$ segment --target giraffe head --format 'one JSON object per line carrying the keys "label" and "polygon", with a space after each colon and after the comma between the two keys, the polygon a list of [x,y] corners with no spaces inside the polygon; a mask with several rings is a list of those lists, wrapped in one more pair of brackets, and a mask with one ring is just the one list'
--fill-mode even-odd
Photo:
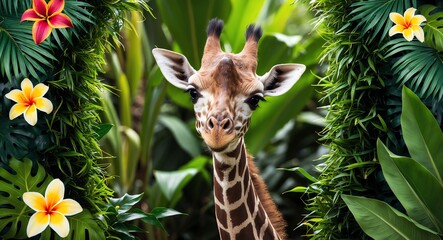
{"label": "giraffe head", "polygon": [[256,75],[258,41],[262,34],[261,28],[250,25],[246,31],[246,42],[242,51],[237,54],[222,52],[220,45],[220,36],[223,26],[223,21],[214,19],[209,22],[207,33],[207,39],[201,64],[201,68],[197,71],[191,66],[186,57],[178,53],[158,48],[153,49],[153,54],[160,69],[165,77],[171,84],[188,92],[194,105],[196,120],[196,129],[212,152],[232,152],[247,130],[252,112],[257,108],[259,103],[266,96],[275,96],[280,95],[288,91],[300,77],[305,70],[305,66],[300,64],[280,64],[273,67],[263,76]]}

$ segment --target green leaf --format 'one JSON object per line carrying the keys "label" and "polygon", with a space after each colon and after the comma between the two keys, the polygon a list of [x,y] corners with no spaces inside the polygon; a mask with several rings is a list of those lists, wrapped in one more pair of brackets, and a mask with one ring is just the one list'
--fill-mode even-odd
{"label": "green leaf", "polygon": [[154,208],[151,212],[155,217],[159,219],[160,218],[170,217],[171,216],[182,215],[184,214],[173,209],[161,207],[156,207],[158,208]]}
{"label": "green leaf", "polygon": [[187,169],[181,170],[168,172],[162,171],[155,171],[154,174],[158,184],[162,192],[168,200],[173,206],[181,197],[181,191],[194,176],[198,173],[198,169]]}
{"label": "green leaf", "polygon": [[200,155],[200,144],[188,128],[178,117],[166,115],[161,115],[159,118],[159,122],[169,129],[173,134],[175,139],[182,149],[186,151],[190,156],[195,157]]}
{"label": "green leaf", "polygon": [[123,197],[119,198],[110,198],[110,202],[108,206],[111,207],[111,206],[116,208],[117,209],[119,214],[124,213],[125,213],[128,211],[136,204],[140,201],[143,195],[143,192],[142,194],[132,195],[125,193],[125,195]]}
{"label": "green leaf", "polygon": [[441,130],[439,125],[432,114],[414,93],[405,87],[404,86],[402,98],[403,103],[401,119],[401,124],[405,142],[411,155],[411,157],[421,164],[433,174],[438,180],[442,187],[443,185],[443,133]]}
{"label": "green leaf", "polygon": [[442,9],[435,6],[426,4],[419,7],[420,14],[422,14],[426,19],[426,23],[423,29],[425,36],[425,43],[431,46],[439,51],[443,51],[443,13]]}
{"label": "green leaf", "polygon": [[295,168],[287,169],[282,169],[284,170],[296,172],[298,172],[304,176],[304,177],[312,182],[316,182],[319,180],[317,179],[307,172],[307,171],[300,167],[293,167]]}
{"label": "green leaf", "polygon": [[440,239],[437,234],[419,224],[414,222],[404,214],[393,208],[384,202],[377,200],[363,197],[346,195],[342,195],[342,198],[356,219],[358,223],[365,233],[376,240],[380,239],[401,240],[415,240],[419,239],[436,240]]}
{"label": "green leaf", "polygon": [[443,202],[443,189],[435,177],[424,167],[414,160],[406,157],[397,156],[389,151],[379,139],[377,145],[378,158],[382,167],[383,174],[391,189],[395,195],[407,212],[410,217],[421,224],[433,230],[440,232],[443,230],[443,208],[441,208],[441,202]]}
{"label": "green leaf", "polygon": [[4,168],[0,168],[0,237],[3,239],[9,239],[16,238],[21,239],[26,238],[26,227],[30,217],[35,211],[28,207],[22,200],[23,193],[30,191],[44,194],[46,187],[52,179],[52,177],[48,176],[44,168],[39,163],[34,170],[32,160],[26,159],[22,161],[14,159],[9,161],[9,171]]}
{"label": "green leaf", "polygon": [[95,138],[97,141],[103,138],[111,129],[114,125],[112,124],[107,123],[105,124],[101,124],[94,126],[93,125],[93,129],[96,134]]}

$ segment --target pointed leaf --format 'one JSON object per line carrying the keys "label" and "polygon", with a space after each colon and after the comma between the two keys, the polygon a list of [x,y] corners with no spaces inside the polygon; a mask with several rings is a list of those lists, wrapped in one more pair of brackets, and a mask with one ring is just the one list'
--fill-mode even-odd
{"label": "pointed leaf", "polygon": [[404,86],[402,98],[403,104],[402,111],[401,122],[404,139],[412,158],[421,164],[433,174],[443,187],[443,146],[443,134],[437,122],[432,114],[415,94]]}
{"label": "pointed leaf", "polygon": [[355,196],[346,195],[342,195],[343,199],[356,219],[358,223],[365,233],[374,239],[405,240],[415,240],[419,239],[436,240],[440,239],[437,234],[410,220],[407,216],[383,202],[378,200]]}

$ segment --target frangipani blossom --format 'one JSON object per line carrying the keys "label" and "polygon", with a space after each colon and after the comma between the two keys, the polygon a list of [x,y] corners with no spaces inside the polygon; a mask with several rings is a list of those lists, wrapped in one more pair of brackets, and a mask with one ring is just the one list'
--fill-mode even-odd
{"label": "frangipani blossom", "polygon": [[43,97],[46,93],[48,91],[49,87],[41,83],[37,84],[34,88],[31,81],[26,77],[21,83],[21,90],[15,89],[6,94],[5,97],[17,103],[11,107],[9,114],[10,121],[23,114],[25,119],[30,125],[34,126],[37,122],[37,109],[47,113],[51,113],[53,109],[53,105],[51,101]]}
{"label": "frangipani blossom", "polygon": [[392,36],[398,33],[402,33],[404,37],[407,41],[412,41],[414,34],[420,42],[424,42],[424,34],[423,30],[419,25],[427,19],[422,15],[415,15],[416,8],[411,7],[405,11],[404,16],[398,13],[392,12],[389,16],[391,20],[396,24],[391,28],[389,32],[389,36]]}
{"label": "frangipani blossom", "polygon": [[43,0],[33,0],[33,5],[32,9],[29,9],[24,12],[21,18],[21,22],[26,20],[31,21],[35,21],[32,30],[33,39],[36,44],[43,42],[50,34],[53,28],[72,28],[73,26],[71,19],[66,15],[60,12],[63,12],[65,1],[63,0],[51,0],[48,4]]}
{"label": "frangipani blossom", "polygon": [[65,188],[61,180],[55,179],[49,183],[45,192],[45,196],[37,192],[25,192],[23,195],[23,201],[31,208],[36,211],[31,217],[27,226],[27,236],[32,237],[44,231],[48,225],[62,238],[66,237],[69,233],[70,229],[69,222],[65,216],[69,216],[77,214],[83,211],[83,210],[79,203],[72,199],[63,199]]}

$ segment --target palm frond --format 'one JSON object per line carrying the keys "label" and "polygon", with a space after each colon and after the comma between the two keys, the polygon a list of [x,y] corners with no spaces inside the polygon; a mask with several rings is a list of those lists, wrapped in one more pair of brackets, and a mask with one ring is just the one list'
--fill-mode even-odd
{"label": "palm frond", "polygon": [[2,76],[6,76],[11,81],[12,76],[19,77],[26,77],[31,76],[39,80],[39,74],[45,74],[48,67],[52,65],[51,60],[56,60],[51,50],[50,46],[47,42],[37,45],[33,41],[31,32],[32,24],[29,22],[19,23],[18,19],[5,17],[0,24],[0,72]]}
{"label": "palm frond", "polygon": [[385,39],[389,30],[392,25],[388,15],[392,12],[397,12],[401,14],[408,8],[416,5],[416,0],[369,0],[367,1],[356,2],[350,6],[355,9],[353,9],[350,14],[351,17],[350,22],[358,23],[354,29],[361,33],[361,36],[369,37],[369,43],[378,38],[378,43],[381,43],[383,39]]}
{"label": "palm frond", "polygon": [[4,0],[0,0],[0,16],[10,16],[12,15],[16,16],[20,14],[26,10],[27,9],[31,7],[31,1],[24,1],[22,0],[18,1]]}
{"label": "palm frond", "polygon": [[423,98],[431,97],[437,101],[441,101],[443,98],[443,82],[440,80],[443,79],[443,56],[435,49],[417,41],[409,42],[402,38],[389,41],[384,48],[390,47],[387,51],[386,58],[394,57],[398,57],[392,67],[393,73],[396,77],[397,83],[407,85],[416,93]]}

